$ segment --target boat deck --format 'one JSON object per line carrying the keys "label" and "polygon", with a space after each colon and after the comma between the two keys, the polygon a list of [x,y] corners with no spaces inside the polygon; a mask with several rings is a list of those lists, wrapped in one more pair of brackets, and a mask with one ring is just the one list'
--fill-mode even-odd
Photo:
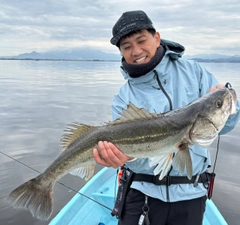
{"label": "boat deck", "polygon": [[[80,193],[84,195],[77,194],[70,200],[50,223],[49,225],[74,225],[78,224],[85,225],[97,225],[102,223],[102,225],[117,225],[117,219],[111,216],[111,212],[110,209],[112,209],[114,204],[114,196],[116,196],[116,188],[114,184],[116,179],[116,170],[111,168],[104,168],[96,174],[85,186],[80,189]],[[207,200],[206,209],[204,217],[203,225],[228,225],[224,219],[212,201],[213,200]],[[96,202],[84,197],[87,196],[96,201]],[[106,205],[109,209],[105,208]],[[95,203],[97,202],[102,204]],[[103,204],[104,206],[100,205]]]}

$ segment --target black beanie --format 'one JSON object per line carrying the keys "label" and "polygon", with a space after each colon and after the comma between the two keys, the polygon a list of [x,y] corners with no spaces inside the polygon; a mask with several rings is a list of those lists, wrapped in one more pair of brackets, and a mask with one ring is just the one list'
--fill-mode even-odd
{"label": "black beanie", "polygon": [[120,39],[124,36],[134,31],[136,31],[146,29],[155,29],[153,26],[152,22],[145,12],[139,10],[137,11],[130,11],[123,13],[121,17],[119,19],[114,26],[112,30],[113,37],[112,38],[110,41],[113,45],[117,45]]}

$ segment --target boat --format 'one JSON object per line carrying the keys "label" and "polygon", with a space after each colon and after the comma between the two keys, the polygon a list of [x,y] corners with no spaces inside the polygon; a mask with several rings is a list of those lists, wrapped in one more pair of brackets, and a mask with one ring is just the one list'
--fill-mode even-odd
{"label": "boat", "polygon": [[[117,221],[116,217],[111,216],[111,210],[114,206],[114,202],[117,191],[117,185],[113,185],[116,183],[116,169],[104,167],[89,181],[79,190],[79,193],[76,193],[73,197],[60,211],[50,222],[49,225],[117,225]],[[203,225],[228,225],[224,218],[219,211],[213,201],[208,199],[206,203],[206,208],[203,221]]]}

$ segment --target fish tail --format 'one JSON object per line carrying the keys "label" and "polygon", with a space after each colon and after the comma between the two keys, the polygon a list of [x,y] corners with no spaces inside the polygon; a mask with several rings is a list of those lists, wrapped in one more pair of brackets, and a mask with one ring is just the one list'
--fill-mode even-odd
{"label": "fish tail", "polygon": [[13,205],[14,208],[20,208],[25,209],[30,211],[34,217],[36,217],[41,220],[48,220],[52,212],[53,202],[52,194],[53,192],[53,186],[48,187],[41,185],[41,184],[38,177],[35,178],[30,180],[21,185],[14,190],[9,194],[8,199]]}

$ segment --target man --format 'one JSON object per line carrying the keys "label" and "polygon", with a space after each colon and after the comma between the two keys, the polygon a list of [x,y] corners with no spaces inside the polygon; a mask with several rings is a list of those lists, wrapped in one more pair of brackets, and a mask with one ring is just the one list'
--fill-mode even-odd
{"label": "man", "polygon": [[[122,61],[121,71],[127,82],[114,97],[112,108],[113,118],[115,121],[120,115],[123,108],[126,108],[128,103],[131,102],[138,107],[147,109],[150,112],[162,113],[177,108],[182,107],[210,91],[223,86],[219,84],[214,77],[197,63],[193,61],[182,60],[181,57],[184,51],[184,47],[179,44],[169,41],[161,40],[160,35],[155,29],[151,21],[143,11],[124,12],[113,28],[113,36],[110,42],[119,48],[121,55],[123,56]],[[181,182],[178,184],[162,185],[158,185],[153,182],[146,181],[144,176],[153,175],[153,171],[154,167],[149,166],[150,159],[132,159],[126,155],[113,144],[103,140],[97,144],[99,149],[93,149],[93,154],[96,162],[104,166],[112,167],[116,168],[125,165],[136,174],[144,174],[140,180],[133,180],[131,187],[127,195],[123,211],[118,224],[130,225],[141,224],[141,218],[147,225],[148,219],[152,225],[201,225],[205,208],[207,189],[202,183],[190,183]],[[193,166],[193,175],[203,176],[205,171],[211,165],[209,152],[205,149],[195,145],[190,148],[190,150]],[[230,131],[237,124],[239,113],[235,115],[231,115],[221,133],[223,134]],[[180,176],[185,180],[187,174],[181,174],[173,165],[166,175],[169,177]],[[146,211],[143,206],[147,206]]]}

